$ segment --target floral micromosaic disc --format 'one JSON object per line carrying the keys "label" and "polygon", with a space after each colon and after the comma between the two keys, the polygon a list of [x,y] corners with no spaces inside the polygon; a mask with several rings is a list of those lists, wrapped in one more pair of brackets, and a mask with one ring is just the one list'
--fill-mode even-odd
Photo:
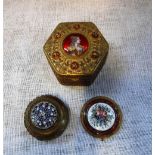
{"label": "floral micromosaic disc", "polygon": [[47,129],[53,126],[55,123],[57,119],[57,112],[56,108],[52,103],[46,102],[41,102],[39,103],[32,108],[31,114],[30,118],[31,116],[31,120],[34,126],[36,126],[38,128],[43,129]]}
{"label": "floral micromosaic disc", "polygon": [[101,131],[105,131],[109,129],[114,125],[115,121],[116,118],[115,113],[112,107],[109,105],[105,103],[97,103],[95,104],[89,108],[87,118],[88,116],[88,121],[91,126],[95,129]]}

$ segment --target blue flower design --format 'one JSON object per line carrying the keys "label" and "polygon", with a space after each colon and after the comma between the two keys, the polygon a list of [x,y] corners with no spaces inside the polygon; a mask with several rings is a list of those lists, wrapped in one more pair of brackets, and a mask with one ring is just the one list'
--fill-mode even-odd
{"label": "blue flower design", "polygon": [[53,126],[55,123],[57,119],[57,111],[55,107],[55,106],[48,102],[41,102],[34,106],[31,112],[31,120],[34,125],[38,128],[43,129],[47,129]]}

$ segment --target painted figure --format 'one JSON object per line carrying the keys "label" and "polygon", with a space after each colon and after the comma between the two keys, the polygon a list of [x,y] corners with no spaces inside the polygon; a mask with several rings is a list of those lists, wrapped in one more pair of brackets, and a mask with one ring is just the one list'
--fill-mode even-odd
{"label": "painted figure", "polygon": [[80,44],[81,42],[80,38],[77,36],[72,36],[71,38],[71,42],[69,47],[67,49],[69,54],[73,56],[76,56],[82,54],[83,51],[84,53],[84,47]]}

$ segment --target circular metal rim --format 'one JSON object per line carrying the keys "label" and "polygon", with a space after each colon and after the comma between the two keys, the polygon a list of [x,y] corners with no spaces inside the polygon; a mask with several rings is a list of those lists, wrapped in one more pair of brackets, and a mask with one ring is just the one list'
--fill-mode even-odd
{"label": "circular metal rim", "polygon": [[[119,106],[116,102],[109,98],[104,96],[98,96],[96,97],[95,97],[89,100],[83,105],[80,115],[81,122],[84,129],[91,135],[97,138],[103,139],[102,140],[111,136],[117,132],[121,126],[122,122],[122,112]],[[88,121],[87,116],[88,111],[91,106],[97,103],[100,103],[98,102],[103,102],[111,106],[113,109],[115,113],[116,117],[114,125],[109,129],[105,131],[100,131],[95,129],[90,125]]]}
{"label": "circular metal rim", "polygon": [[[31,101],[27,107],[24,114],[24,124],[27,130],[31,135],[39,140],[46,140],[53,139],[61,135],[67,127],[67,126],[69,122],[69,107],[68,107],[58,98],[54,96],[48,95],[44,95],[40,96]],[[58,113],[58,117],[54,125],[47,129],[40,129],[35,126],[34,125],[31,121],[30,115],[31,113],[32,108],[37,104],[42,101],[46,101],[52,103],[56,108]]]}

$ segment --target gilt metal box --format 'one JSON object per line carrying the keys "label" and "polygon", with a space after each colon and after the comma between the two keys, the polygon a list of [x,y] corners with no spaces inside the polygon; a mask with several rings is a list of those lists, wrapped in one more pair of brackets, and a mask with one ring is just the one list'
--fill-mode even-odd
{"label": "gilt metal box", "polygon": [[56,76],[59,82],[64,85],[82,85],[86,86],[92,84],[105,62],[108,52],[109,46],[107,42],[101,33],[96,26],[96,25],[91,22],[68,22],[64,23],[60,23],[55,29],[46,42],[43,48],[44,48],[44,52],[52,69]]}

